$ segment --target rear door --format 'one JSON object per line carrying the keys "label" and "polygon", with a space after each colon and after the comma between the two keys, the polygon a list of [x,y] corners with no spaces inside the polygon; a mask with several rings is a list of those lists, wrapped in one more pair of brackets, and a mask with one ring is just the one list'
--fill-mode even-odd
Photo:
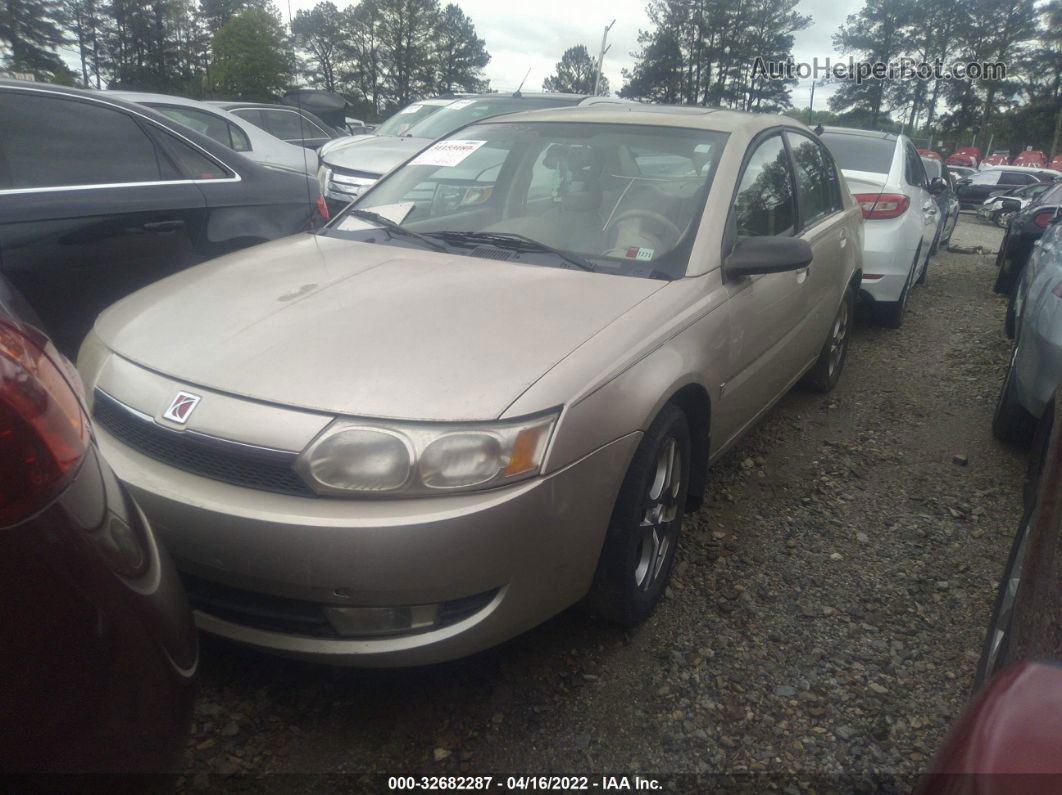
{"label": "rear door", "polygon": [[831,157],[820,142],[800,132],[786,131],[785,135],[792,155],[797,197],[799,234],[811,245],[814,258],[802,277],[807,281],[802,291],[803,311],[800,350],[804,357],[816,354],[826,337],[840,303],[847,271],[860,241],[851,239],[844,213],[840,180]]}
{"label": "rear door", "polygon": [[72,357],[97,314],[117,299],[194,262],[205,216],[205,200],[193,180],[187,179],[147,131],[148,126],[134,114],[110,104],[52,92],[8,88],[0,91],[0,248],[3,272],[38,313],[60,350]]}

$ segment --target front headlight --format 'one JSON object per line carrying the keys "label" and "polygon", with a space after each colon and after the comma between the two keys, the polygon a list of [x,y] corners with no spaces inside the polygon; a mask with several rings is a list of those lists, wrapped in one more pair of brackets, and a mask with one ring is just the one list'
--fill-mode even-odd
{"label": "front headlight", "polygon": [[432,494],[499,487],[539,473],[558,412],[548,414],[506,422],[475,424],[437,424],[374,422],[336,420],[323,431],[299,457],[295,469],[318,494],[339,495]]}
{"label": "front headlight", "polygon": [[319,183],[321,195],[326,195],[328,184],[331,178],[332,171],[329,167],[322,163],[317,172],[317,178]]}

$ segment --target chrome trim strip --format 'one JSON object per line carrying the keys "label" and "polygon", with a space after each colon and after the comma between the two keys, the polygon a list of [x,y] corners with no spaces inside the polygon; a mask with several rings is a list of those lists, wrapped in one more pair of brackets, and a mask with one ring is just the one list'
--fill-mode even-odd
{"label": "chrome trim strip", "polygon": [[97,386],[94,390],[96,399],[103,398],[111,407],[123,411],[143,424],[150,424],[156,429],[177,437],[192,438],[202,445],[212,447],[220,451],[282,463],[293,463],[300,456],[298,451],[285,450],[236,441],[193,430],[177,430],[156,422],[154,418],[120,401]]}
{"label": "chrome trim strip", "polygon": [[237,174],[237,178],[231,178],[196,180],[163,180],[148,182],[113,183],[89,185],[68,185],[32,188],[0,189],[0,195],[17,195],[63,191],[86,190],[95,190],[136,187],[165,186],[187,184],[236,183],[242,181]]}

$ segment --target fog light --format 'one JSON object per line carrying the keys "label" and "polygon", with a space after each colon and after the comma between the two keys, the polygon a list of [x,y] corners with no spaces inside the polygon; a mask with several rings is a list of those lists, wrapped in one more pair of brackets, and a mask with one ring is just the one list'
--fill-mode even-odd
{"label": "fog light", "polygon": [[334,630],[341,635],[349,637],[391,635],[429,628],[436,624],[439,613],[439,604],[391,607],[326,607],[324,611]]}

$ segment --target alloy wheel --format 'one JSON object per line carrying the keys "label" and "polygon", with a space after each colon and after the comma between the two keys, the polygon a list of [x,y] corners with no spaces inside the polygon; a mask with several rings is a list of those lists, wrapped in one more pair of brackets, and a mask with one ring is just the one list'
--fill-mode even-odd
{"label": "alloy wheel", "polygon": [[678,500],[682,486],[682,454],[676,438],[668,438],[662,446],[657,456],[655,472],[647,494],[647,506],[639,527],[641,536],[633,573],[635,584],[638,590],[645,591],[653,587],[664,572],[673,541],[674,531],[673,525],[678,513]]}
{"label": "alloy wheel", "polygon": [[828,370],[828,375],[832,378],[844,356],[849,324],[849,302],[846,298],[842,303],[839,313],[834,323],[830,341],[830,346]]}

